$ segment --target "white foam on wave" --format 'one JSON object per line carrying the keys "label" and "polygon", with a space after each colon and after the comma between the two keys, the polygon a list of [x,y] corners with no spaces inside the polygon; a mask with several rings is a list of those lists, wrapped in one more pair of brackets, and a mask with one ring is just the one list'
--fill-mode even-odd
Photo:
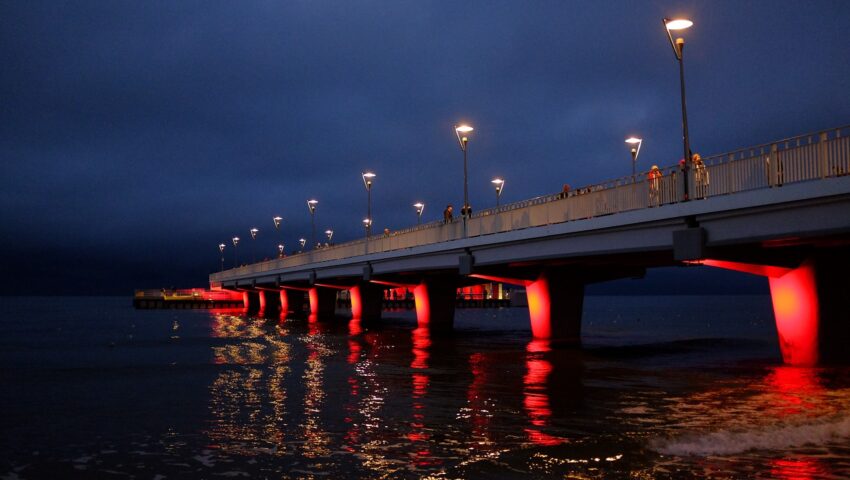
{"label": "white foam on wave", "polygon": [[820,421],[815,423],[771,426],[756,430],[729,430],[696,434],[692,433],[669,439],[657,439],[650,442],[650,447],[661,454],[681,456],[698,456],[729,455],[754,450],[778,450],[807,445],[823,445],[837,440],[850,438],[850,415]]}

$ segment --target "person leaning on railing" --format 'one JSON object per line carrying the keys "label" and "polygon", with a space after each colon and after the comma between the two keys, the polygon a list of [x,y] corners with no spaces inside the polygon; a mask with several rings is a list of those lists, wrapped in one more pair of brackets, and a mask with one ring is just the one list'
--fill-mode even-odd
{"label": "person leaning on railing", "polygon": [[703,199],[706,198],[709,184],[709,174],[703,161],[698,153],[694,153],[692,157],[692,162],[694,170],[694,176],[696,191],[695,197]]}
{"label": "person leaning on railing", "polygon": [[647,179],[649,184],[649,193],[650,207],[660,205],[659,193],[662,174],[657,165],[653,165],[647,175]]}

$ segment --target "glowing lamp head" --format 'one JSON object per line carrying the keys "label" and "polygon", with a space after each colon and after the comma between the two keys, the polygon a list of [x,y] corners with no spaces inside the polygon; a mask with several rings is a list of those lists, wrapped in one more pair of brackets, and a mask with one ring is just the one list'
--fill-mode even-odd
{"label": "glowing lamp head", "polygon": [[501,195],[505,182],[504,179],[498,178],[494,178],[496,179],[491,180],[491,182],[495,187],[497,194]]}
{"label": "glowing lamp head", "polygon": [[318,200],[312,199],[307,201],[307,205],[309,210],[311,214],[315,212],[317,204],[319,203]]}
{"label": "glowing lamp head", "polygon": [[372,220],[368,218],[364,218],[362,222],[363,222],[364,227],[368,227],[371,226]]}
{"label": "glowing lamp head", "polygon": [[283,244],[279,244],[278,247],[279,252],[281,255],[284,251],[285,247]]}
{"label": "glowing lamp head", "polygon": [[278,216],[275,216],[273,219],[275,228],[278,229],[280,228],[281,220],[282,222],[282,217]]}
{"label": "glowing lamp head", "polygon": [[256,228],[252,228],[251,227],[250,232],[252,239],[255,239],[257,234],[260,231]]}
{"label": "glowing lamp head", "polygon": [[667,29],[673,31],[679,30],[683,30],[689,28],[693,25],[693,22],[687,19],[675,19],[671,20],[665,19],[665,24]]}
{"label": "glowing lamp head", "polygon": [[223,243],[222,243],[218,245],[220,252],[223,252],[225,248],[226,245]]}
{"label": "glowing lamp head", "polygon": [[303,248],[306,244],[306,239],[302,238],[300,238],[299,241],[301,247]]}
{"label": "glowing lamp head", "polygon": [[419,215],[421,215],[424,209],[425,205],[425,204],[421,202],[416,202],[418,203],[413,204],[413,206],[416,210]]}
{"label": "glowing lamp head", "polygon": [[235,248],[237,246],[240,240],[240,238],[238,237],[233,237],[232,240],[232,242]]}
{"label": "glowing lamp head", "polygon": [[332,230],[329,229],[325,231],[326,236],[327,236],[329,242],[332,238],[334,233],[333,230]]}
{"label": "glowing lamp head", "polygon": [[365,185],[367,189],[370,189],[372,185],[373,180],[376,176],[376,174],[372,172],[366,172],[362,174],[362,177]]}
{"label": "glowing lamp head", "polygon": [[475,129],[467,124],[463,124],[461,125],[456,125],[455,129],[458,141],[462,150],[466,150],[466,145],[468,142],[469,134]]}

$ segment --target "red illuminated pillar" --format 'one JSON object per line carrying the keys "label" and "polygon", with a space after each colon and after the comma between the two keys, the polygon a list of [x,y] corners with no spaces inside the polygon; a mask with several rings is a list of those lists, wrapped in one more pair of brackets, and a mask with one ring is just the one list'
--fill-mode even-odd
{"label": "red illuminated pillar", "polygon": [[305,304],[305,298],[304,291],[299,289],[287,289],[280,290],[281,312],[292,312],[298,314],[303,313]]}
{"label": "red illuminated pillar", "polygon": [[317,286],[309,288],[309,299],[311,315],[315,316],[319,319],[327,319],[333,317],[336,309],[336,302],[337,290],[333,288]]}
{"label": "red illuminated pillar", "polygon": [[383,288],[372,283],[367,282],[363,282],[350,288],[351,308],[353,318],[360,319],[367,322],[372,321],[379,320],[381,316],[383,297]]}
{"label": "red illuminated pillar", "polygon": [[584,283],[577,278],[578,274],[567,270],[553,270],[542,272],[537,279],[527,284],[526,288],[533,338],[550,339],[560,342],[573,343],[580,343],[581,320],[582,316],[584,292]]}
{"label": "red illuminated pillar", "polygon": [[259,310],[261,311],[265,311],[267,306],[267,298],[266,291],[261,290],[258,292]]}
{"label": "red illuminated pillar", "polygon": [[252,291],[246,290],[242,292],[243,298],[243,307],[250,310],[257,310],[260,306],[260,299],[259,295],[257,291]]}
{"label": "red illuminated pillar", "polygon": [[433,332],[453,330],[453,324],[457,287],[457,280],[454,276],[429,277],[421,281],[414,289],[414,296],[418,327],[427,328]]}
{"label": "red illuminated pillar", "polygon": [[791,365],[808,366],[823,363],[845,363],[850,361],[850,317],[848,313],[847,276],[850,271],[850,249],[828,249],[817,252],[796,268],[787,268],[710,259],[700,261],[705,265],[745,272],[768,277],[779,343],[784,362]]}

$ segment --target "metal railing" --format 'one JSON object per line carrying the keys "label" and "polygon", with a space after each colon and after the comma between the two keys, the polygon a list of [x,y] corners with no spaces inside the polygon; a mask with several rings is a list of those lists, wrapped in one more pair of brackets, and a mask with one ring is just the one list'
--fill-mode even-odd
{"label": "metal railing", "polygon": [[[756,189],[781,187],[782,185],[850,174],[850,125],[703,158],[704,169],[689,168],[687,172],[691,199],[697,199],[725,195]],[[468,219],[468,236],[473,237],[579,220],[680,202],[682,197],[684,173],[678,164],[661,169],[661,177],[654,181],[648,178],[646,172],[580,188],[569,192],[542,196],[477,212]],[[287,257],[244,266],[211,275],[210,280],[214,282],[240,276],[375,253],[386,252],[449,241],[463,238],[462,220],[456,218],[452,223],[432,222],[396,231],[388,235],[379,235],[297,254]]]}

